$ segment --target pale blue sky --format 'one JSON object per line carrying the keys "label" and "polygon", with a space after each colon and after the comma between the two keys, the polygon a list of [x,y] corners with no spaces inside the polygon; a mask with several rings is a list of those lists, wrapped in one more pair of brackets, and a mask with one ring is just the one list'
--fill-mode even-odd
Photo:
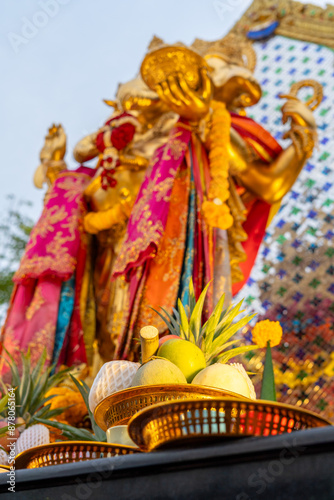
{"label": "pale blue sky", "polygon": [[135,76],[150,40],[154,34],[169,42],[181,41],[190,44],[195,37],[211,40],[222,37],[234,24],[251,2],[250,0],[112,0],[1,0],[0,39],[1,77],[0,83],[1,107],[0,113],[1,157],[0,210],[7,194],[16,193],[18,197],[33,201],[35,218],[41,213],[43,192],[33,187],[32,178],[35,169],[39,163],[39,152],[47,129],[53,122],[62,123],[68,136],[68,152],[66,158],[69,166],[74,166],[71,152],[76,142],[86,134],[97,129],[108,116],[109,110],[101,98],[113,98],[117,85]]}

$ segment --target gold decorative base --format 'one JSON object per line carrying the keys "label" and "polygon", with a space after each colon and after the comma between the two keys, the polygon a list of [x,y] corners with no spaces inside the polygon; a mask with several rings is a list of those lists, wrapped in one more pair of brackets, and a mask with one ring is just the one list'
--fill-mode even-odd
{"label": "gold decorative base", "polygon": [[16,456],[15,463],[17,469],[21,469],[25,468],[30,469],[45,467],[55,465],[78,462],[101,458],[111,457],[117,455],[126,455],[140,452],[138,448],[100,442],[78,441],[64,441],[41,445],[27,450]]}
{"label": "gold decorative base", "polygon": [[310,428],[331,425],[328,421],[309,411],[284,404],[260,400],[254,401],[231,398],[219,398],[221,399],[180,401],[168,403],[162,403],[142,410],[129,421],[129,435],[142,451],[151,451],[158,448],[171,448],[201,441],[238,438],[253,436],[272,436],[288,432]]}
{"label": "gold decorative base", "polygon": [[134,387],[123,390],[109,396],[100,402],[95,409],[94,416],[96,423],[105,431],[112,426],[127,424],[131,417],[144,408],[167,401],[193,399],[209,399],[227,396],[246,400],[245,398],[229,391],[204,386],[200,386],[189,384],[158,385]]}

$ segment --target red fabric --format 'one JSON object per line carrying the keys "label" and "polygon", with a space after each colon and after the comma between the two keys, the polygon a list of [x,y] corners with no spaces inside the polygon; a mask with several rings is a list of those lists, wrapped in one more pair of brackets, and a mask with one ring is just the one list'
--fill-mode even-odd
{"label": "red fabric", "polygon": [[247,240],[241,244],[244,249],[247,256],[247,260],[239,264],[244,276],[244,280],[232,285],[232,294],[234,295],[238,293],[247,281],[255,261],[258,251],[264,237],[271,205],[261,200],[255,200],[250,209],[246,220],[243,227],[248,236]]}
{"label": "red fabric", "polygon": [[104,132],[99,132],[96,138],[96,146],[99,151],[103,153],[103,152],[105,148],[104,139],[103,141]]}
{"label": "red fabric", "polygon": [[[251,139],[261,145],[269,155],[274,158],[283,151],[278,142],[273,138],[271,134],[260,125],[250,118],[239,115],[235,113],[231,113],[231,124],[234,129],[242,136],[247,143],[247,138]],[[253,145],[249,143],[251,146]]]}
{"label": "red fabric", "polygon": [[[248,237],[242,244],[248,259],[244,262],[239,264],[244,276],[244,280],[233,285],[232,288],[232,295],[238,293],[247,281],[255,261],[259,248],[264,237],[271,206],[267,202],[257,199],[247,207],[248,212],[247,217],[243,227]],[[250,118],[231,113],[232,126],[246,142],[249,138],[261,145],[273,160],[283,151],[276,140],[272,137],[270,133]],[[267,161],[264,157],[262,160]],[[251,142],[248,143],[252,146]]]}

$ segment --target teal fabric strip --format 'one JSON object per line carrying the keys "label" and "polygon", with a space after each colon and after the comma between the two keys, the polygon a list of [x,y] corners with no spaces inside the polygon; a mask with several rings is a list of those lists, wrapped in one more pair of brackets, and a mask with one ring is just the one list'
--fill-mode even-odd
{"label": "teal fabric strip", "polygon": [[184,258],[183,269],[180,286],[179,296],[182,302],[185,307],[189,304],[189,288],[190,280],[193,274],[194,256],[194,246],[195,228],[196,206],[196,193],[192,169],[191,170],[190,188],[188,214],[187,233],[185,256]]}
{"label": "teal fabric strip", "polygon": [[73,273],[71,278],[62,284],[56,329],[55,340],[52,363],[53,365],[57,364],[59,357],[70,322],[74,306],[75,284],[75,278]]}

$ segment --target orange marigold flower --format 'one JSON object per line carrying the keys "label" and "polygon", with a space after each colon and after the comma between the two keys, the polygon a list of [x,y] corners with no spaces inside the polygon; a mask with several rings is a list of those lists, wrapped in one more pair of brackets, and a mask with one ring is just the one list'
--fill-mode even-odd
{"label": "orange marigold flower", "polygon": [[279,321],[262,320],[258,322],[254,327],[252,333],[253,342],[260,347],[266,347],[269,340],[271,348],[279,344],[281,340],[283,332],[282,328]]}
{"label": "orange marigold flower", "polygon": [[233,218],[230,213],[229,207],[224,203],[220,202],[220,204],[210,201],[204,201],[202,205],[202,211],[206,221],[209,226],[223,229],[227,229],[232,226],[233,222]]}

